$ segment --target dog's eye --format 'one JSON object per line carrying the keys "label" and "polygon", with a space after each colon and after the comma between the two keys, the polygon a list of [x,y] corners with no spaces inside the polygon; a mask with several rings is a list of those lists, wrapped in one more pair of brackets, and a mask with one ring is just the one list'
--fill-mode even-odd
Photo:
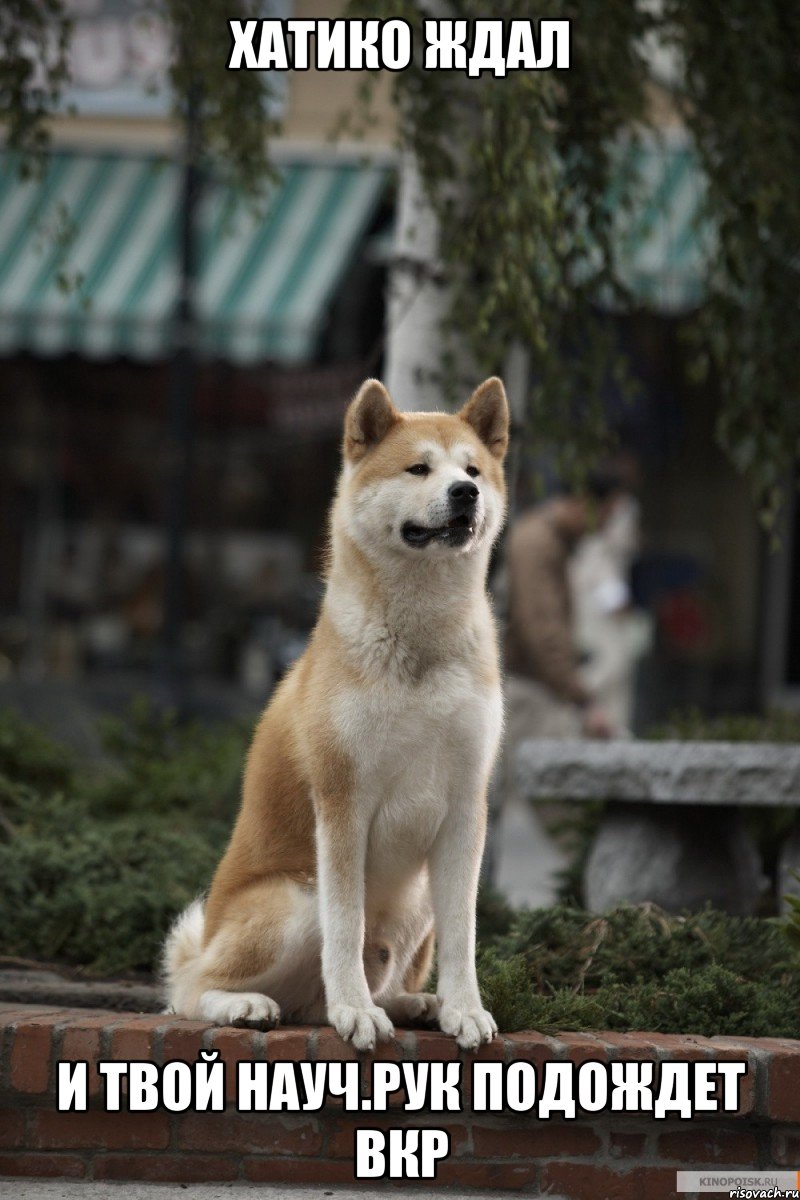
{"label": "dog's eye", "polygon": [[418,463],[406,468],[407,472],[413,475],[422,476],[427,476],[430,472],[430,467],[424,463]]}
{"label": "dog's eye", "polygon": [[476,466],[472,465],[468,465],[465,469],[467,474],[471,477],[474,478],[480,475],[480,471]]}

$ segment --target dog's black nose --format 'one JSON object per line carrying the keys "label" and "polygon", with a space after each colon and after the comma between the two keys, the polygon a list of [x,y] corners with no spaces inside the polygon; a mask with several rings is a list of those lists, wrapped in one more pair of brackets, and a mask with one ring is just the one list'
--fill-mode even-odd
{"label": "dog's black nose", "polygon": [[448,494],[452,507],[462,511],[467,510],[475,505],[479,494],[479,489],[473,482],[466,480],[451,484],[448,490]]}

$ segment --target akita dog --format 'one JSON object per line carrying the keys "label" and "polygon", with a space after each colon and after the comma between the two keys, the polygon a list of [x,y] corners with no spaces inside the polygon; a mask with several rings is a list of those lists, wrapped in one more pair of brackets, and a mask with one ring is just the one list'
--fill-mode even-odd
{"label": "akita dog", "polygon": [[[205,903],[197,901],[178,918],[165,943],[164,968],[169,1004],[176,1013],[221,1024],[273,1025],[281,1018],[313,1023],[327,1021],[360,1051],[392,1037],[392,1022],[435,1021],[467,1050],[493,1038],[497,1025],[481,1003],[475,969],[475,904],[485,830],[487,785],[501,734],[502,702],[496,635],[486,591],[488,558],[505,516],[504,458],[508,442],[508,407],[502,382],[494,377],[483,383],[457,415],[398,412],[380,381],[365,381],[345,417],[342,471],[330,519],[330,549],[325,598],[308,648],[277,689],[256,729],[246,765],[240,814]],[[423,991],[433,961],[434,931],[438,947],[438,996]]]}

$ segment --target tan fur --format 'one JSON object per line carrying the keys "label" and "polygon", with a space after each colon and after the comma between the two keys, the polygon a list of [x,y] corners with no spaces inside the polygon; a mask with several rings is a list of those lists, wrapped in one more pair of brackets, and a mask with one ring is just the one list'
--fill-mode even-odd
{"label": "tan fur", "polygon": [[417,949],[403,981],[406,993],[415,993],[423,991],[432,969],[435,946],[435,936],[432,929],[420,944]]}
{"label": "tan fur", "polygon": [[[316,912],[320,846],[331,878],[352,889],[354,845],[366,846],[362,946],[363,968],[372,996],[388,988],[386,1007],[392,1015],[435,1015],[435,998],[394,993],[420,993],[431,967],[434,943],[424,850],[395,881],[388,880],[393,862],[373,873],[371,861],[402,815],[390,807],[366,818],[360,793],[370,753],[402,728],[395,717],[384,728],[382,694],[390,713],[394,695],[408,690],[411,705],[418,688],[436,687],[435,679],[464,679],[494,698],[500,692],[496,639],[483,592],[488,553],[502,516],[505,494],[502,464],[507,442],[507,409],[501,383],[488,380],[459,415],[398,413],[377,381],[368,381],[347,413],[343,445],[344,468],[331,515],[326,601],[306,652],[280,685],[257,726],[246,762],[241,809],[227,850],[217,870],[204,909],[188,919],[193,940],[176,930],[166,948],[165,962],[173,1006],[188,1016],[211,1015],[211,1019],[272,1020],[278,1009],[271,999],[270,1017],[256,1001],[263,991],[274,997],[286,1015],[322,1020],[325,1005],[318,965],[321,939]],[[407,552],[409,580],[418,577],[417,589],[405,595],[406,572],[387,571],[382,550],[359,532],[360,510],[375,525],[371,496],[387,486],[413,497],[416,484],[406,473],[429,443],[443,458],[466,454],[480,473],[480,485],[492,502],[492,529],[474,554],[474,567],[457,551]],[[493,748],[475,778],[478,795],[465,852],[479,860],[483,840],[486,778]],[[356,696],[375,706],[374,725],[350,736]],[[353,1041],[368,1046],[371,1028],[355,1006]],[[406,759],[398,743],[398,769],[387,763],[386,788]],[[218,998],[230,992],[247,994],[236,1007]],[[316,974],[301,958],[316,960]],[[309,971],[307,994],[300,976]],[[447,468],[463,476],[463,465]],[[381,1037],[381,1020],[372,1016]]]}

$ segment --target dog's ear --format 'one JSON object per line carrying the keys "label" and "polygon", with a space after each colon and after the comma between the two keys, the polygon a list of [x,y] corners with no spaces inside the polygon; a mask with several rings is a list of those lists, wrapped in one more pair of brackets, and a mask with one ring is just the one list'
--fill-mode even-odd
{"label": "dog's ear", "polygon": [[369,379],[364,382],[347,410],[344,429],[344,454],[349,461],[356,462],[383,439],[388,432],[401,418],[400,414],[395,408],[387,391],[381,382],[375,379]]}
{"label": "dog's ear", "polygon": [[506,454],[509,438],[509,408],[503,383],[498,377],[491,377],[480,385],[458,415],[471,426],[494,457],[502,460]]}

